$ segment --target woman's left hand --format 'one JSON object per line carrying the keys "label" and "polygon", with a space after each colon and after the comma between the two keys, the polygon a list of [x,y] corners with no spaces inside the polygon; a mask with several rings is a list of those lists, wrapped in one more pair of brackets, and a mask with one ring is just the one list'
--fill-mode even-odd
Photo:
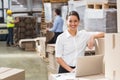
{"label": "woman's left hand", "polygon": [[49,28],[46,28],[46,31],[49,31]]}
{"label": "woman's left hand", "polygon": [[91,36],[87,44],[87,45],[89,49],[93,49],[95,40],[94,36]]}
{"label": "woman's left hand", "polygon": [[75,68],[69,73],[75,73],[76,72],[76,68]]}

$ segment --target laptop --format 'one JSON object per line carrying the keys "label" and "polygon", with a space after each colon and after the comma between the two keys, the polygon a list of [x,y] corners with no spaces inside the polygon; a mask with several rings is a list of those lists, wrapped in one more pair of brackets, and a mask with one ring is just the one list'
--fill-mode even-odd
{"label": "laptop", "polygon": [[87,76],[98,74],[102,73],[103,61],[103,55],[94,55],[92,56],[83,56],[78,58],[77,61],[76,68],[76,72],[75,73],[76,77]]}

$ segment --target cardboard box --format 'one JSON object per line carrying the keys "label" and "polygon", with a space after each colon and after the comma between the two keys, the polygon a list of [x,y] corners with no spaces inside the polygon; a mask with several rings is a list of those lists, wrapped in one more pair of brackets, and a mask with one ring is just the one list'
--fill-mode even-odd
{"label": "cardboard box", "polygon": [[59,65],[56,61],[55,55],[51,54],[53,53],[48,53],[49,64],[48,67],[49,69],[48,70],[52,73],[56,73],[54,74],[58,73],[58,71]]}
{"label": "cardboard box", "polygon": [[[112,78],[113,74],[112,71],[113,71],[114,63],[113,62],[115,62],[115,61],[113,61],[114,59],[112,59],[114,55],[113,53],[113,41],[112,40],[114,40],[112,39],[112,34],[107,34],[105,35],[105,62],[106,64],[105,64],[105,75],[107,78],[109,78],[109,79]],[[112,60],[111,60],[112,59]]]}
{"label": "cardboard box", "polygon": [[25,80],[25,71],[23,69],[19,69],[11,68],[1,67],[0,70],[0,80]]}
{"label": "cardboard box", "polygon": [[49,66],[48,67],[50,72],[55,73],[55,74],[58,73],[59,64],[56,62],[55,53],[55,44],[47,44],[47,50],[49,62]]}
{"label": "cardboard box", "polygon": [[120,78],[120,76],[119,77],[116,75],[120,75],[120,74],[119,70],[120,68],[120,64],[119,59],[120,61],[119,57],[120,59],[120,53],[119,55],[120,51],[120,33],[112,33],[110,34],[106,34],[105,37],[105,76],[111,80],[119,80]]}
{"label": "cardboard box", "polygon": [[53,53],[54,55],[55,51],[55,44],[47,44],[47,52],[49,53]]}
{"label": "cardboard box", "polygon": [[49,57],[48,55],[49,61],[49,65],[56,69],[58,68],[58,63],[56,61],[55,55],[54,55],[50,53],[48,53]]}
{"label": "cardboard box", "polygon": [[36,41],[36,50],[39,55],[45,57],[46,55],[46,37],[39,37]]}
{"label": "cardboard box", "polygon": [[29,42],[25,42],[21,43],[26,47],[23,48],[27,51],[35,51],[35,42],[33,41],[27,41]]}
{"label": "cardboard box", "polygon": [[19,44],[20,48],[24,49],[28,51],[35,51],[36,43],[36,38],[34,39],[21,39],[19,42]]}

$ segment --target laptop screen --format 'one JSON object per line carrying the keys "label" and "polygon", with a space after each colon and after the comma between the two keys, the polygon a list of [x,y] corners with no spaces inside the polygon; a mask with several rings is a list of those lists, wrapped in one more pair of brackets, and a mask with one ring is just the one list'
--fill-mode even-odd
{"label": "laptop screen", "polygon": [[75,73],[76,77],[84,76],[88,76],[91,75],[98,74],[102,73],[103,59],[103,55],[94,55],[92,56],[82,56],[77,59],[76,70],[76,75]]}

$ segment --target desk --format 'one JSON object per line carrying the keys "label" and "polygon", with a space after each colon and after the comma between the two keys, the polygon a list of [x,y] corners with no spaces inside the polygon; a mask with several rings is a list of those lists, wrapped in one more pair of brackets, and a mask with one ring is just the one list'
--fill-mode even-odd
{"label": "desk", "polygon": [[108,80],[110,79],[106,79],[104,75],[105,74],[94,75],[81,77],[75,77],[75,73],[63,73],[61,74],[50,74],[49,76],[49,80]]}

